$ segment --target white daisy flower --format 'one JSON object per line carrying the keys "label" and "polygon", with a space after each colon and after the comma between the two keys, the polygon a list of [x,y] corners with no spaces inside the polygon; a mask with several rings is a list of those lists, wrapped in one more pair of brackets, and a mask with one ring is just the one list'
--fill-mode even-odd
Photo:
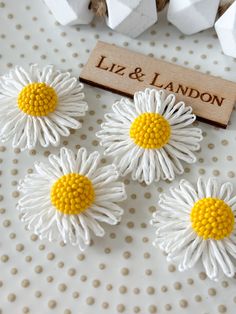
{"label": "white daisy flower", "polygon": [[21,67],[17,66],[7,74],[0,78],[0,140],[4,142],[12,139],[12,143],[13,147],[18,147],[22,149],[31,149],[35,147],[37,143],[44,147],[48,147],[49,145],[58,146],[60,141],[60,136],[69,136],[71,129],[77,129],[81,127],[81,123],[76,118],[83,116],[88,109],[87,103],[83,101],[84,97],[84,93],[82,93],[83,85],[74,77],[69,73],[65,73],[55,70],[53,66],[49,65],[40,70],[38,66],[34,64],[30,68],[28,72]]}
{"label": "white daisy flower", "polygon": [[233,277],[235,273],[236,245],[236,196],[232,196],[233,189],[232,184],[228,182],[220,186],[215,179],[210,179],[205,181],[199,177],[197,184],[197,189],[185,180],[180,181],[178,188],[171,188],[169,195],[161,193],[159,202],[160,208],[153,216],[151,223],[156,229],[156,238],[153,244],[159,247],[167,253],[167,259],[170,261],[177,261],[179,270],[183,271],[193,267],[199,261],[201,261],[209,278],[217,281],[221,271],[228,277]]}
{"label": "white daisy flower", "polygon": [[182,160],[188,163],[194,163],[197,157],[192,153],[200,148],[199,143],[202,139],[201,129],[189,127],[196,118],[192,113],[192,107],[186,107],[182,101],[175,104],[175,95],[173,94],[166,96],[164,91],[158,91],[154,89],[147,89],[143,92],[136,92],[134,95],[134,103],[124,97],[113,105],[113,112],[105,115],[106,122],[102,124],[102,130],[96,134],[101,140],[101,145],[105,147],[105,154],[110,155],[115,157],[114,162],[117,166],[118,170],[122,176],[132,173],[132,179],[149,184],[160,179],[167,180],[173,180],[176,174],[182,174],[184,169],[180,161]]}
{"label": "white daisy flower", "polygon": [[90,244],[91,236],[91,231],[98,237],[104,236],[105,232],[99,222],[104,222],[111,225],[116,225],[120,220],[124,210],[115,203],[121,201],[126,198],[125,188],[123,183],[117,182],[118,174],[114,165],[99,167],[100,156],[98,151],[88,155],[85,148],[80,148],[76,156],[71,150],[65,148],[61,148],[59,156],[53,155],[49,155],[49,164],[45,164],[41,162],[35,163],[35,173],[27,175],[19,184],[19,190],[24,194],[19,201],[17,207],[21,214],[21,218],[26,224],[28,229],[39,235],[41,239],[46,238],[50,241],[61,240],[65,243],[70,243],[73,245],[78,245],[82,251]]}

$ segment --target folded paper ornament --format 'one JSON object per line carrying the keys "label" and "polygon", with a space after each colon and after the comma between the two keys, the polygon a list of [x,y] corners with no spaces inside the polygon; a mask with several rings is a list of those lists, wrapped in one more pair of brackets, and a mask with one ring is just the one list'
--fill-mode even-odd
{"label": "folded paper ornament", "polygon": [[167,16],[168,21],[174,25],[183,33],[189,35],[196,33],[211,27],[214,25],[215,20],[219,5],[220,0],[170,0]]}
{"label": "folded paper ornament", "polygon": [[228,277],[234,277],[236,269],[235,265],[236,257],[236,197],[233,193],[233,188],[232,184],[228,182],[221,185],[214,179],[204,180],[200,177],[197,182],[197,188],[186,180],[182,180],[176,188],[172,187],[169,193],[160,194],[159,208],[154,214],[151,223],[156,228],[156,237],[153,244],[157,246],[167,254],[167,260],[178,263],[179,271],[183,271],[194,267],[196,263],[201,262],[208,277],[213,280],[218,281],[222,273]]}
{"label": "folded paper ornament", "polygon": [[124,98],[114,104],[112,108],[114,111],[105,115],[105,121],[101,126],[101,131],[97,132],[97,137],[100,138],[100,143],[105,149],[104,154],[113,157],[119,173],[123,176],[132,173],[132,179],[150,184],[154,181],[165,180],[173,180],[176,174],[181,174],[185,171],[181,161],[193,164],[196,160],[195,152],[201,147],[199,143],[202,139],[202,133],[199,128],[191,126],[197,117],[192,112],[192,108],[181,102],[176,103],[174,93],[167,96],[163,90],[159,91],[155,89],[147,89],[134,94],[134,102],[128,99]]}
{"label": "folded paper ornament", "polygon": [[17,66],[8,73],[0,78],[0,140],[4,142],[12,139],[12,145],[21,149],[33,149],[38,144],[44,147],[51,145],[55,146],[59,145],[61,136],[70,136],[70,129],[77,129],[81,127],[81,123],[78,121],[78,117],[84,116],[88,109],[88,105],[84,100],[83,85],[74,77],[68,72],[62,72],[49,65],[41,69],[34,63],[27,72],[23,67]]}
{"label": "folded paper ornament", "polygon": [[236,2],[234,2],[223,14],[217,21],[215,24],[215,29],[221,45],[222,49],[224,53],[225,54],[233,57],[236,58]]}
{"label": "folded paper ornament", "polygon": [[94,16],[94,13],[89,6],[90,4],[90,0],[44,0],[45,3],[48,7],[54,16],[57,21],[62,25],[88,24],[91,22]]}
{"label": "folded paper ornament", "polygon": [[122,216],[124,210],[115,203],[126,199],[126,195],[124,184],[117,181],[118,177],[118,173],[114,165],[99,166],[100,156],[98,152],[88,154],[85,148],[79,149],[76,155],[70,150],[65,148],[61,148],[59,155],[50,155],[47,164],[40,162],[35,163],[35,172],[26,176],[19,184],[19,191],[23,194],[18,203],[17,208],[21,214],[21,220],[25,223],[27,228],[36,234],[42,239],[46,238],[50,241],[61,241],[79,246],[80,250],[84,250],[91,242],[91,232],[100,238],[106,233],[100,223],[106,223],[112,225],[118,224]]}
{"label": "folded paper ornament", "polygon": [[157,22],[157,13],[156,0],[131,0],[129,1],[125,0],[106,0],[107,8],[107,14],[108,16],[106,20],[108,26],[112,29],[116,31],[124,34],[130,37],[136,37],[143,33],[147,29],[155,23]]}

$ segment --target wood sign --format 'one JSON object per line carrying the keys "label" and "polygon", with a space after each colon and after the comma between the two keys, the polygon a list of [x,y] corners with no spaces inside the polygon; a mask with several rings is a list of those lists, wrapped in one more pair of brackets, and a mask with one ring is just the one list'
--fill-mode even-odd
{"label": "wood sign", "polygon": [[236,101],[236,83],[211,76],[176,65],[159,60],[106,43],[99,41],[92,53],[80,76],[81,81],[128,97],[132,97],[136,91],[142,90],[148,87],[151,88],[163,89],[170,93],[175,93],[178,101],[183,101],[188,105],[192,106],[194,112],[199,119],[214,125],[226,128],[234,105]]}

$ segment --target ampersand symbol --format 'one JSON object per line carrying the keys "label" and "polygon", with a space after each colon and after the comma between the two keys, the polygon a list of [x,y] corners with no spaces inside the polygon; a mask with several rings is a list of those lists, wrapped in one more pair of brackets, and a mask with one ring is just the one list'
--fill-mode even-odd
{"label": "ampersand symbol", "polygon": [[129,76],[131,79],[136,79],[141,82],[143,82],[143,79],[140,79],[146,75],[142,73],[142,69],[140,67],[136,67],[138,68],[135,68],[134,72],[130,73]]}

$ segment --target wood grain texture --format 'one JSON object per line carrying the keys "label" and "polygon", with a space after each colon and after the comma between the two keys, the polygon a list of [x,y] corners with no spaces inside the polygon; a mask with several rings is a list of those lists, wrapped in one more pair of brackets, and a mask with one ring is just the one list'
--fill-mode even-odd
{"label": "wood grain texture", "polygon": [[135,92],[144,89],[148,87],[152,88],[163,89],[168,93],[175,93],[178,101],[183,101],[188,105],[192,106],[194,112],[197,116],[199,120],[224,128],[226,128],[236,100],[236,83],[211,76],[163,61],[159,60],[109,44],[99,41],[90,56],[80,76],[80,80],[91,85],[102,88],[132,98]]}

